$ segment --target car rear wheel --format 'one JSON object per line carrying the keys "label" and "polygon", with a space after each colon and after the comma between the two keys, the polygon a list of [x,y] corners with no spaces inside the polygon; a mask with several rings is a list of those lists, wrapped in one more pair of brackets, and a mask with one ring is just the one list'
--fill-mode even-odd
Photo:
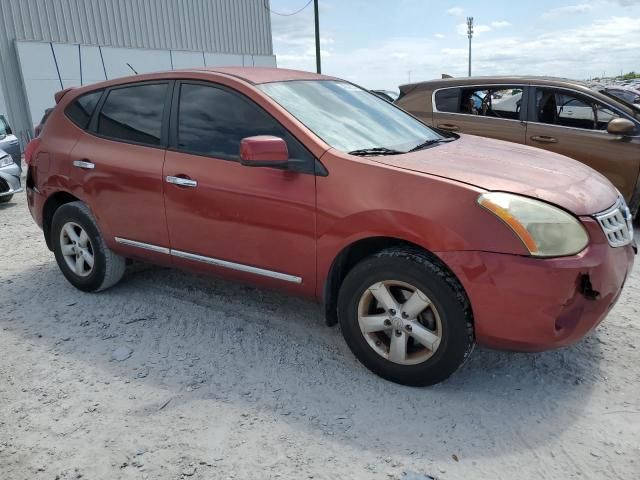
{"label": "car rear wheel", "polygon": [[449,377],[465,360],[474,348],[471,311],[466,295],[456,278],[435,259],[422,251],[405,248],[393,248],[381,252],[362,261],[349,272],[341,287],[338,302],[338,314],[344,338],[356,357],[368,368],[385,379],[406,385],[423,386],[435,384]]}
{"label": "car rear wheel", "polygon": [[95,219],[87,206],[81,202],[71,202],[62,206],[55,212],[52,223],[51,236],[53,248],[59,268],[70,283],[82,291],[94,292],[106,289],[116,284],[124,274],[126,264],[124,258],[112,252],[106,245],[98,227]]}

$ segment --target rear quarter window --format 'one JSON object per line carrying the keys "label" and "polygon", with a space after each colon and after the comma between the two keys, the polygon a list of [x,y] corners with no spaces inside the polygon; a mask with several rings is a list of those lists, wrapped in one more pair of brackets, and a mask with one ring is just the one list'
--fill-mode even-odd
{"label": "rear quarter window", "polygon": [[[86,129],[97,105],[102,95],[103,90],[99,90],[82,95],[79,97],[68,106],[65,111],[66,116],[75,124],[82,129]],[[46,120],[47,114],[43,117],[42,124]]]}
{"label": "rear quarter window", "polygon": [[460,104],[459,100],[460,94],[460,89],[455,88],[451,88],[438,91],[435,94],[435,108],[440,112],[458,113]]}

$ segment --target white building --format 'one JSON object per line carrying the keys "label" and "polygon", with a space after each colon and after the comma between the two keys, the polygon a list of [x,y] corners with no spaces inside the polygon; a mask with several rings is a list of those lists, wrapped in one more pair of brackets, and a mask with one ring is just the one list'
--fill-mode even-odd
{"label": "white building", "polygon": [[6,114],[15,132],[24,144],[32,137],[34,128],[47,108],[54,105],[54,92],[68,87],[87,84],[126,75],[179,68],[228,65],[243,66],[276,66],[276,60],[273,54],[270,17],[266,0],[1,0],[0,6],[0,113]]}

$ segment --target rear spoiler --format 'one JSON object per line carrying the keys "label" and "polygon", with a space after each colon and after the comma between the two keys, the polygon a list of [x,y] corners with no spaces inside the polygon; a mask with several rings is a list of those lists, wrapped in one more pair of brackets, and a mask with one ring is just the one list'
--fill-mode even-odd
{"label": "rear spoiler", "polygon": [[76,88],[77,87],[71,87],[64,89],[54,94],[54,96],[56,104],[59,103],[62,98],[70,91]]}

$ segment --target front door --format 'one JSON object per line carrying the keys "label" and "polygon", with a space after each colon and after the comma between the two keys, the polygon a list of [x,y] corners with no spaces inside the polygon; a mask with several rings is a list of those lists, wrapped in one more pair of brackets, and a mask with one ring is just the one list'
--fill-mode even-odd
{"label": "front door", "polygon": [[433,119],[433,125],[441,129],[524,144],[526,135],[525,109],[527,104],[524,98],[525,86],[479,86],[472,87],[445,89],[436,92]]}
{"label": "front door", "polygon": [[567,156],[586,164],[604,175],[618,188],[625,198],[629,201],[637,181],[640,168],[640,137],[624,137],[617,135],[612,135],[607,132],[607,125],[610,120],[621,115],[615,108],[605,105],[579,93],[563,89],[545,88],[535,88],[535,106],[530,113],[531,117],[527,131],[527,145],[538,147]]}
{"label": "front door", "polygon": [[297,293],[312,295],[315,290],[316,255],[315,234],[315,176],[311,173],[297,173],[270,168],[246,167],[239,164],[239,146],[242,138],[257,135],[275,135],[286,140],[291,158],[305,159],[313,164],[314,158],[281,124],[255,103],[234,90],[210,83],[186,82],[177,85],[172,115],[171,148],[167,153],[164,167],[166,215],[174,263],[192,268],[199,268],[250,281],[281,287]]}

